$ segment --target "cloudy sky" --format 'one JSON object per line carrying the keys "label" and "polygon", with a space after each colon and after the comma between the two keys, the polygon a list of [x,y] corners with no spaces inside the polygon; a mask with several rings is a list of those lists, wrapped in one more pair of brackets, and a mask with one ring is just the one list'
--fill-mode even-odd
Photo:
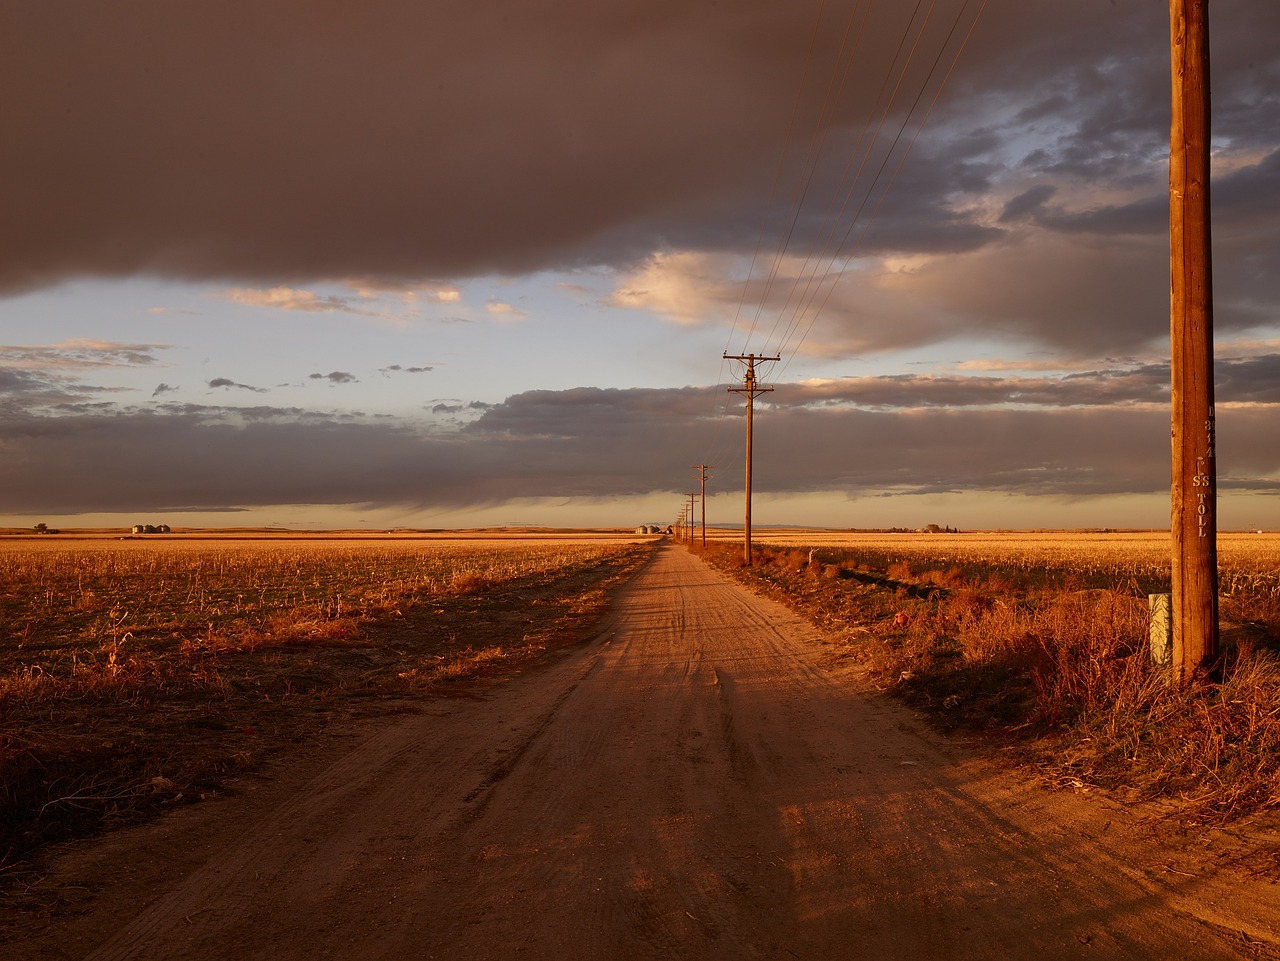
{"label": "cloudy sky", "polygon": [[[0,1],[0,525],[95,526],[150,521],[192,526],[449,527],[487,524],[620,525],[673,520],[702,463],[710,465],[708,520],[741,521],[744,419],[735,354],[781,355],[760,370],[771,391],[756,404],[755,522],[839,526],[1167,526],[1169,477],[1167,160],[1170,99],[1168,5],[1154,0],[378,0]],[[1280,527],[1280,10],[1275,0],[1215,0],[1212,6],[1214,117],[1213,227],[1221,527]]]}

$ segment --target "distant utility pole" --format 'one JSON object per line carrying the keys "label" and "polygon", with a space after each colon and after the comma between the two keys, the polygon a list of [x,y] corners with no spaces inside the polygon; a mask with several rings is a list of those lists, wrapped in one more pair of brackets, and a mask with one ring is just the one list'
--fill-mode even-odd
{"label": "distant utility pole", "polygon": [[745,362],[746,368],[742,387],[729,387],[729,391],[745,395],[746,401],[745,511],[744,530],[744,566],[752,566],[751,531],[752,497],[752,456],[754,399],[757,394],[772,391],[772,386],[760,386],[756,377],[756,362],[780,361],[780,356],[764,356],[751,353],[744,355],[729,355],[725,353],[723,358]]}
{"label": "distant utility pole", "polygon": [[1171,529],[1172,533],[1172,646],[1174,682],[1186,683],[1196,671],[1212,665],[1219,653],[1215,438],[1210,217],[1210,125],[1208,0],[1170,0],[1172,111],[1170,146],[1170,202],[1172,445]]}
{"label": "distant utility pole", "polygon": [[701,533],[701,545],[705,550],[706,544],[706,533],[705,508],[706,498],[705,493],[707,476],[706,472],[710,469],[714,469],[714,465],[707,465],[694,465],[692,469],[700,472]]}
{"label": "distant utility pole", "polygon": [[689,499],[688,512],[689,522],[688,541],[691,546],[694,542],[696,528],[694,521],[694,502],[699,496],[697,492],[693,492],[688,495]]}

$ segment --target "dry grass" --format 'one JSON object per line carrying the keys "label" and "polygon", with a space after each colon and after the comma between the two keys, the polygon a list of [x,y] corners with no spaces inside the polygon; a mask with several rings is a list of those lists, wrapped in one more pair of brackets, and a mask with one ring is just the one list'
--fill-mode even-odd
{"label": "dry grass", "polygon": [[[1115,587],[1119,585],[1152,593],[1168,587],[1171,543],[1168,531],[977,532],[953,534],[924,534],[836,531],[768,530],[753,533],[754,543],[773,549],[802,550],[825,562],[852,557],[883,570],[890,565],[916,566],[934,576],[947,569],[973,580],[991,576],[1008,577],[1024,585],[1044,581],[1054,588]],[[1224,595],[1245,591],[1276,593],[1280,585],[1280,533],[1227,532],[1217,535],[1221,586]],[[741,543],[741,534],[718,530],[714,535],[720,543]]]}
{"label": "dry grass", "polygon": [[1188,690],[1173,690],[1148,658],[1147,591],[1168,590],[1168,560],[1136,551],[1132,538],[1125,548],[1088,555],[1088,539],[1002,538],[1007,550],[997,553],[990,541],[965,547],[962,538],[893,535],[889,543],[853,547],[761,546],[754,568],[743,568],[738,547],[710,547],[707,557],[808,615],[834,640],[837,657],[857,659],[878,684],[927,712],[942,726],[1018,747],[1053,781],[1076,786],[1100,785],[1134,798],[1173,798],[1184,815],[1221,821],[1280,807],[1280,576],[1275,537],[1259,537],[1251,554],[1248,540],[1238,536],[1224,558],[1222,610],[1226,648],[1219,684],[1202,679]]}
{"label": "dry grass", "polygon": [[510,672],[591,635],[612,590],[650,552],[647,545],[625,537],[428,539],[80,538],[0,538],[0,721],[0,874],[55,840],[74,837],[218,790],[227,774],[253,767],[262,757],[337,720],[362,713],[409,709],[419,697],[464,692],[469,682]]}

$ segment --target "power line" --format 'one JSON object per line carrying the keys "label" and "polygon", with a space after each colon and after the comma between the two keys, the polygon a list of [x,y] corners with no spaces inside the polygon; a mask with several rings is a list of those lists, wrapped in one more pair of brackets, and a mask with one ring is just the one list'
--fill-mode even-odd
{"label": "power line", "polygon": [[771,362],[780,360],[780,356],[764,356],[750,353],[745,355],[725,355],[726,359],[736,360],[746,363],[746,368],[742,387],[730,387],[728,391],[743,394],[746,398],[746,412],[745,503],[744,526],[744,564],[749,567],[752,563],[751,536],[752,504],[752,470],[754,397],[758,394],[773,391],[773,386],[762,385],[758,382],[756,374],[756,363],[761,362]]}
{"label": "power line", "polygon": [[768,202],[762,215],[754,252],[748,268],[747,275],[724,349],[726,355],[737,329],[739,317],[745,304],[756,261],[762,248],[769,211],[781,181],[786,158],[790,151],[799,112],[799,107],[808,78],[820,24],[825,10],[825,0],[821,0],[810,36],[801,77],[792,103],[782,149],[779,154]]}
{"label": "power line", "polygon": [[[898,75],[898,80],[884,105],[879,122],[864,150],[862,144],[866,141],[871,119],[870,115],[860,133],[858,143],[850,154],[841,179],[847,179],[855,158],[861,155],[862,159],[855,174],[849,182],[838,211],[834,209],[836,205],[832,201],[828,230],[816,253],[807,255],[778,314],[767,341],[771,343],[781,321],[801,280],[812,263],[816,274],[817,267],[826,257],[825,251],[834,234],[871,156],[895,101],[920,40],[936,5],[934,0],[926,14],[911,49]],[[923,1],[918,0],[905,29],[873,104],[880,104],[891,80]]]}
{"label": "power line", "polygon": [[[819,165],[819,161],[830,130],[828,119],[834,109],[834,102],[842,91],[861,37],[860,31],[847,58],[845,54],[860,5],[860,0],[851,10],[826,89],[821,107],[815,119],[807,156],[800,169],[800,179],[785,227],[759,298],[752,324],[747,336],[747,343],[753,337],[794,235],[800,216]],[[832,92],[837,90],[836,78],[840,78],[839,88],[834,97]]]}
{"label": "power line", "polygon": [[[834,279],[828,284],[827,279],[854,229],[860,222],[867,203],[880,180],[924,94],[969,5],[969,0],[965,0],[910,108],[907,112],[855,216],[846,230],[836,251],[828,262],[817,288],[819,293],[826,284],[826,291],[816,309],[811,309],[817,293],[798,308],[779,347],[780,354],[806,312],[810,318],[803,334],[790,351],[793,359],[833,294],[841,275],[855,255],[860,245],[856,244],[848,250]],[[984,0],[952,60],[906,150],[902,153],[892,176],[884,188],[865,226],[874,221],[882,205],[896,183],[904,165],[947,84],[989,1]],[[790,357],[782,370],[790,366]]]}
{"label": "power line", "polygon": [[[843,271],[858,247],[846,250],[855,228],[866,225],[864,216],[908,126],[938,72],[940,64],[972,5],[971,0],[963,0],[914,98],[851,219],[847,216],[877,145],[883,141],[887,123],[906,86],[912,65],[918,59],[939,1],[932,0],[921,16],[925,0],[917,0],[882,79],[874,108],[847,163],[841,179],[847,182],[839,204],[832,200],[826,231],[817,249],[810,253],[798,270],[766,341],[778,355],[793,355],[811,332],[819,312],[828,304]],[[792,207],[766,282],[758,297],[757,323],[753,323],[744,350],[754,338],[760,313],[766,304],[793,238],[801,207],[807,200],[827,134],[815,133],[808,159],[798,174],[797,205]],[[848,42],[861,4],[859,0],[846,25],[845,39],[831,73],[817,125],[820,130],[830,115],[829,102],[833,91],[842,89],[871,10],[867,9],[853,45]],[[983,1],[911,141],[912,147],[924,127],[989,1]],[[898,177],[911,147],[899,159],[894,174],[872,207],[873,218]],[[758,259],[758,249],[742,291],[744,303]],[[797,332],[803,328],[804,334],[794,341]],[[873,131],[870,123],[878,115]],[[735,314],[734,332],[739,323]]]}
{"label": "power line", "polygon": [[[852,203],[920,51],[939,0],[932,0],[922,19],[918,19],[925,0],[918,0],[901,34],[861,133],[839,179],[846,186],[829,205],[825,235],[800,267],[766,341],[777,345],[771,354],[745,352],[757,335],[759,321],[795,236],[803,207],[809,201],[821,155],[825,150],[835,103],[842,94],[875,2],[858,0],[850,14],[828,81],[807,153],[797,175],[795,201],[789,208],[767,276],[763,279],[752,325],[746,333],[743,353],[722,352],[721,379],[726,361],[738,361],[748,364],[742,387],[729,386],[728,391],[746,395],[744,561],[751,564],[751,484],[754,396],[773,389],[757,382],[755,364],[787,358],[783,372],[798,354],[866,235],[865,231],[850,245],[857,227],[869,228],[897,181],[914,146],[942,95],[990,0],[982,1],[904,151],[897,149],[934,80],[946,54],[972,6],[972,0],[963,0],[867,189],[850,218]],[[777,197],[781,173],[792,146],[801,99],[812,71],[816,35],[824,12],[820,8],[811,36],[804,67],[771,190],[769,208]],[[766,210],[726,344],[734,341],[759,262],[768,215]],[[718,430],[710,459],[719,459],[729,437]],[[714,401],[710,420],[719,423],[728,409]],[[886,183],[885,174],[897,154],[897,162]],[[703,522],[705,539],[705,488],[703,492]]]}

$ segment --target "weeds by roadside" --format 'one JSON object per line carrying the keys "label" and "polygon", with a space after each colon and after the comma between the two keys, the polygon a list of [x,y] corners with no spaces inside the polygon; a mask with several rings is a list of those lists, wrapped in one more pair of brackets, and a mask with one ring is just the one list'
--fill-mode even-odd
{"label": "weeds by roadside", "polygon": [[940,726],[1017,747],[1053,781],[1077,786],[1100,785],[1130,799],[1175,799],[1185,817],[1222,822],[1280,806],[1280,589],[1269,580],[1235,573],[1230,583],[1249,585],[1222,597],[1225,647],[1220,683],[1199,682],[1182,691],[1171,688],[1149,658],[1146,590],[1160,587],[1120,577],[1105,587],[1105,571],[1094,572],[1089,581],[1029,569],[1022,579],[998,565],[930,563],[834,549],[758,548],[754,567],[744,568],[736,548],[715,544],[702,556],[807,615],[835,641],[835,656],[855,659],[876,683],[926,713]]}
{"label": "weeds by roadside", "polygon": [[226,776],[254,768],[265,757],[343,717],[408,709],[417,696],[465,693],[469,681],[508,673],[591,636],[614,588],[649,555],[649,545],[619,543],[443,549],[409,543],[384,548],[187,546],[163,549],[0,555],[0,672],[0,881],[51,842],[90,834],[220,790]]}

